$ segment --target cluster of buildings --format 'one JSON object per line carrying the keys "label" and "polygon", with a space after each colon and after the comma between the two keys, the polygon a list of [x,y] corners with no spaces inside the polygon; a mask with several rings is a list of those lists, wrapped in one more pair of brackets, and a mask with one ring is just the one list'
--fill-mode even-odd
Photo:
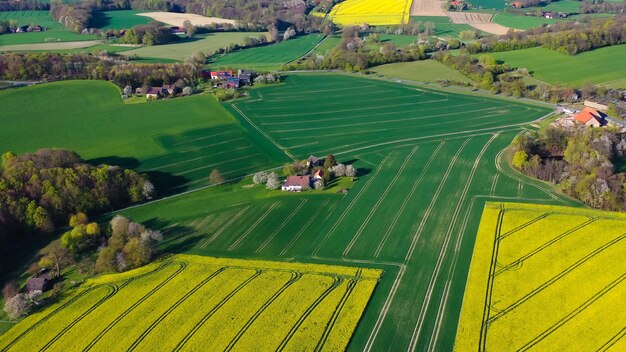
{"label": "cluster of buildings", "polygon": [[24,25],[26,26],[11,27],[8,29],[8,33],[19,33],[36,32],[40,32],[45,31],[45,28],[39,25]]}
{"label": "cluster of buildings", "polygon": [[176,95],[182,93],[183,88],[187,86],[187,84],[184,80],[180,79],[173,84],[169,85],[165,84],[161,86],[150,86],[146,88],[140,87],[135,89],[135,95],[145,95],[147,100],[154,100],[162,98]]}
{"label": "cluster of buildings", "polygon": [[[315,182],[323,179],[324,175],[324,171],[320,168],[321,169],[314,169],[311,175],[304,175],[288,176],[285,181],[281,187],[282,191],[296,192],[300,192],[304,190],[310,189]],[[312,155],[306,159],[306,168],[314,168],[322,165],[322,160]]]}
{"label": "cluster of buildings", "polygon": [[590,127],[602,127],[608,125],[606,112],[608,111],[608,106],[588,100],[584,102],[584,107],[581,111],[567,108],[562,109],[562,112],[566,114],[551,124],[556,127],[570,128],[579,125],[584,125]]}
{"label": "cluster of buildings", "polygon": [[251,85],[256,74],[256,71],[246,70],[238,70],[236,75],[232,70],[216,71],[207,71],[209,70],[201,72],[204,79],[209,79],[214,82],[213,87],[218,88],[218,87],[230,89],[236,89],[245,86]]}

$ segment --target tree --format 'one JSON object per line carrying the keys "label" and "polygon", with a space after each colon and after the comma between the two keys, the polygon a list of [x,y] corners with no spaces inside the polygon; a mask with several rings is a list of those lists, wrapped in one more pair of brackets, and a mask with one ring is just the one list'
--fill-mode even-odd
{"label": "tree", "polygon": [[325,158],[323,168],[325,169],[329,169],[337,164],[336,160],[333,154],[330,154]]}
{"label": "tree", "polygon": [[5,302],[4,309],[8,316],[11,320],[15,320],[28,315],[33,305],[32,300],[25,294],[17,294]]}
{"label": "tree", "polygon": [[280,182],[277,174],[273,172],[268,175],[268,176],[266,184],[266,188],[271,190],[275,190],[279,188],[280,186]]}
{"label": "tree", "polygon": [[60,276],[61,271],[65,265],[72,263],[72,257],[69,251],[57,242],[53,242],[52,244],[47,247],[43,250],[43,256],[39,262],[39,266],[48,268],[52,268],[56,277]]}
{"label": "tree", "polygon": [[257,173],[253,176],[253,183],[256,184],[264,184],[266,183],[268,178],[268,174],[265,172],[262,171]]}
{"label": "tree", "polygon": [[335,166],[330,168],[330,171],[337,177],[342,177],[346,175],[346,166],[343,164],[338,164]]}
{"label": "tree", "polygon": [[77,212],[76,214],[72,214],[70,217],[69,224],[71,227],[75,227],[79,225],[83,225],[87,224],[88,220],[88,216],[85,213],[81,212]]}
{"label": "tree", "polygon": [[283,175],[286,176],[291,176],[295,174],[294,169],[292,163],[286,163],[283,168]]}
{"label": "tree", "polygon": [[10,299],[19,293],[19,287],[16,282],[12,281],[6,283],[5,284],[2,291],[4,300],[6,301]]}
{"label": "tree", "polygon": [[324,182],[321,180],[316,180],[313,185],[315,190],[323,190],[325,187]]}
{"label": "tree", "polygon": [[197,32],[197,28],[194,26],[190,26],[186,31],[186,36],[189,38],[193,38]]}
{"label": "tree", "polygon": [[345,175],[348,177],[355,177],[356,175],[356,170],[353,165],[347,165],[346,168]]}
{"label": "tree", "polygon": [[183,88],[182,93],[184,95],[188,96],[192,94],[193,94],[193,88],[189,86],[187,86]]}
{"label": "tree", "polygon": [[528,159],[528,155],[524,150],[520,150],[516,152],[515,153],[512,160],[512,162],[513,166],[519,170],[522,170]]}
{"label": "tree", "polygon": [[221,174],[218,169],[213,169],[210,174],[209,177],[209,182],[211,185],[215,185],[220,184],[224,182],[224,180]]}

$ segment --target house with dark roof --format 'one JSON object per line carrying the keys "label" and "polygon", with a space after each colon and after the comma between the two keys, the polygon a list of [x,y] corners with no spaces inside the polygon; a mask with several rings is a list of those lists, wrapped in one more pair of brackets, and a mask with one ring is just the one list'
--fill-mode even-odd
{"label": "house with dark roof", "polygon": [[310,188],[311,180],[309,176],[288,176],[281,188],[283,191],[298,192],[305,190]]}
{"label": "house with dark roof", "polygon": [[239,70],[238,72],[238,76],[241,85],[251,85],[256,74],[256,72],[255,71],[247,70]]}
{"label": "house with dark roof", "polygon": [[575,120],[579,123],[587,126],[594,127],[598,127],[605,126],[607,123],[604,114],[590,107],[585,107],[582,111],[575,116]]}
{"label": "house with dark roof", "polygon": [[307,158],[306,161],[306,166],[309,167],[317,166],[321,164],[321,160],[318,158],[312,155]]}
{"label": "house with dark roof", "polygon": [[147,100],[155,100],[161,98],[163,95],[163,87],[149,87],[145,95]]}
{"label": "house with dark roof", "polygon": [[235,89],[240,87],[240,79],[237,77],[229,77],[224,83],[224,84],[226,88],[231,88]]}
{"label": "house with dark roof", "polygon": [[38,277],[30,278],[27,280],[26,287],[27,292],[34,292],[41,293],[46,291],[51,288],[51,281],[49,275],[45,274]]}

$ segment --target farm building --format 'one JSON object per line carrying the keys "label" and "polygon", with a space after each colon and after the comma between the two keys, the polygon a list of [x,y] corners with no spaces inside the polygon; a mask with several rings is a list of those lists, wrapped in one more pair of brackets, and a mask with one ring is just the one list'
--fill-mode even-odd
{"label": "farm building", "polygon": [[318,158],[312,155],[306,160],[306,166],[309,167],[317,166],[321,164],[321,160]]}
{"label": "farm building", "polygon": [[308,189],[310,186],[311,180],[309,176],[288,176],[281,188],[283,191],[298,192],[302,191],[304,189]]}
{"label": "farm building", "polygon": [[239,80],[241,85],[250,85],[253,81],[254,77],[257,73],[255,71],[247,70],[239,70],[238,75]]}
{"label": "farm building", "polygon": [[224,82],[225,88],[239,88],[241,84],[240,79],[237,77],[230,77]]}
{"label": "farm building", "polygon": [[226,70],[228,71],[211,71],[210,76],[211,79],[214,80],[220,80],[225,81],[229,79],[227,78],[233,77],[233,72],[230,70]]}
{"label": "farm building", "polygon": [[324,176],[324,171],[321,169],[317,170],[316,170],[313,175],[313,179],[318,180],[322,180]]}
{"label": "farm building", "polygon": [[587,126],[594,127],[600,127],[606,125],[606,121],[603,114],[594,109],[589,107],[585,107],[582,111],[575,116],[576,121]]}
{"label": "farm building", "polygon": [[146,99],[151,100],[159,99],[162,95],[162,87],[149,87],[145,94],[146,98]]}
{"label": "farm building", "polygon": [[41,276],[33,278],[29,278],[26,284],[26,288],[27,292],[36,292],[41,293],[46,291],[51,288],[50,287],[51,283],[50,279],[48,275],[41,275]]}
{"label": "farm building", "polygon": [[584,102],[584,106],[589,107],[593,109],[598,110],[603,112],[607,112],[608,111],[608,107],[607,105],[592,101],[588,100],[585,100]]}

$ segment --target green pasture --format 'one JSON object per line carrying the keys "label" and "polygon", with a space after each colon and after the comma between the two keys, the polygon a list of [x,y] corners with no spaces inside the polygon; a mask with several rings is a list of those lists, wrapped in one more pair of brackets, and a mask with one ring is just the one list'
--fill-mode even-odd
{"label": "green pasture", "polygon": [[71,41],[78,41],[99,39],[97,35],[84,35],[71,32],[52,19],[49,15],[47,11],[11,11],[9,12],[0,12],[0,21],[7,21],[13,19],[17,20],[19,26],[39,24],[47,29],[42,32],[16,33],[0,35],[0,46],[5,45],[40,43],[60,41],[62,42]]}
{"label": "green pasture", "polygon": [[325,55],[329,54],[331,50],[337,46],[341,41],[341,34],[335,34],[327,36],[324,40],[323,38],[322,42],[314,49],[313,53],[317,55]]}
{"label": "green pasture", "polygon": [[[608,14],[574,15],[563,19],[547,19],[542,17],[519,15],[511,13],[502,12],[496,14],[493,19],[493,22],[500,24],[507,27],[524,30],[537,27],[540,27],[544,25],[548,25],[560,22],[577,21],[589,18],[599,18],[612,16]],[[541,10],[545,8],[535,8]],[[559,3],[551,3],[555,5]]]}
{"label": "green pasture", "polygon": [[480,9],[493,10],[502,10],[506,8],[508,0],[471,0],[470,3],[480,8]]}
{"label": "green pasture", "polygon": [[318,44],[323,38],[323,34],[310,34],[291,39],[275,44],[258,47],[244,49],[222,55],[216,55],[210,59],[210,65],[214,67],[236,67],[249,68],[259,70],[275,70],[281,65],[297,59],[306,54]]}
{"label": "green pasture", "polygon": [[140,48],[127,51],[123,54],[131,56],[154,58],[158,58],[182,61],[188,56],[196,52],[201,52],[210,55],[214,53],[218,50],[231,44],[242,43],[245,37],[258,37],[265,33],[257,32],[226,32],[224,33],[212,33],[196,35],[192,38],[182,38],[178,41],[169,44],[152,46],[145,46]]}
{"label": "green pasture", "polygon": [[389,64],[373,67],[371,70],[377,74],[383,75],[387,77],[420,82],[431,82],[435,83],[441,80],[447,80],[459,82],[472,83],[472,80],[462,74],[458,71],[452,69],[435,60],[423,60],[421,61]]}
{"label": "green pasture", "polygon": [[97,81],[68,81],[11,90],[0,91],[0,120],[3,126],[0,130],[0,152],[13,151],[17,153],[32,152],[41,148],[65,148],[77,151],[84,159],[134,168],[150,174],[152,179],[162,191],[181,186],[194,187],[206,185],[206,180],[213,169],[219,169],[225,179],[229,179],[274,166],[281,157],[280,151],[263,151],[212,96],[196,96],[128,105],[122,102],[119,89],[110,83]]}
{"label": "green pasture", "polygon": [[108,11],[96,12],[93,22],[93,27],[105,30],[108,29],[128,29],[138,25],[144,25],[153,21],[150,17],[140,16],[137,15],[146,11],[132,10],[119,10],[117,11]]}
{"label": "green pasture", "polygon": [[433,22],[435,25],[435,36],[444,37],[459,38],[460,32],[470,30],[477,31],[476,29],[466,24],[457,24],[452,22],[449,17],[445,16],[411,16],[411,22],[421,22],[423,28],[423,23],[428,22]]}
{"label": "green pasture", "polygon": [[626,75],[626,66],[622,64],[626,53],[626,45],[616,45],[582,53],[574,56],[558,53],[552,50],[544,48],[536,48],[496,53],[491,54],[498,60],[506,63],[514,67],[528,68],[534,78],[553,84],[561,84],[577,86],[582,86],[587,83],[598,84],[609,83],[623,79]]}
{"label": "green pasture", "polygon": [[536,7],[532,7],[526,8],[523,10],[533,11],[538,10],[545,11],[564,12],[570,14],[579,13],[581,2],[574,0],[558,0],[560,1],[555,1],[548,4],[544,6]]}

